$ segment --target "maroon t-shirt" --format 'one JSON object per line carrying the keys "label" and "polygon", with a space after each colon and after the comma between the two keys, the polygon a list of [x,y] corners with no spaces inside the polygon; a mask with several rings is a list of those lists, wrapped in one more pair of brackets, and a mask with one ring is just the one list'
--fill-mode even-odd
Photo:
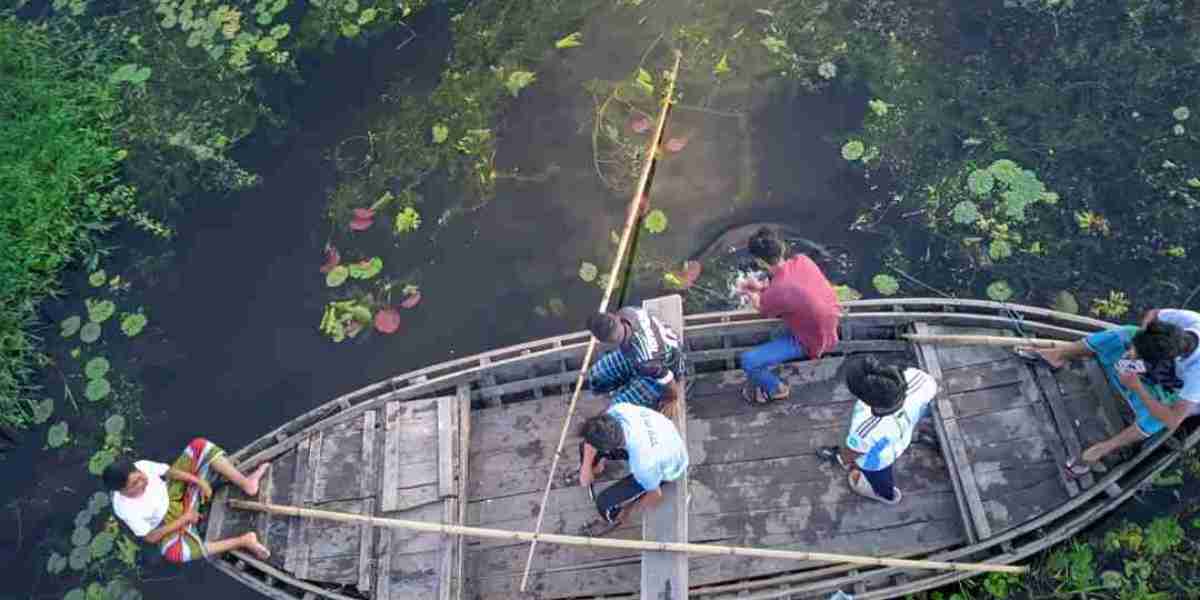
{"label": "maroon t-shirt", "polygon": [[772,281],[760,297],[760,312],[765,316],[781,318],[785,321],[792,333],[804,346],[812,360],[831,350],[838,343],[838,325],[840,318],[840,307],[833,287],[817,265],[807,256],[799,255],[771,269]]}

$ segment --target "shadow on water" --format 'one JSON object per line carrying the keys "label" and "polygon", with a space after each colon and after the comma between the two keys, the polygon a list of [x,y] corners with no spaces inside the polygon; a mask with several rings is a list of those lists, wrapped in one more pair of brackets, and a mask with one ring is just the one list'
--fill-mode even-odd
{"label": "shadow on water", "polygon": [[[304,66],[307,85],[280,87],[276,98],[296,127],[273,140],[265,133],[247,143],[243,162],[264,177],[261,187],[227,198],[204,199],[180,220],[172,265],[141,299],[166,338],[138,357],[147,425],[138,445],[142,455],[167,460],[192,436],[204,435],[232,450],[331,397],[412,368],[537,337],[574,330],[596,303],[600,291],[577,277],[580,260],[606,263],[611,252],[610,231],[619,228],[628,199],[604,189],[593,172],[588,118],[579,65],[553,65],[507,117],[500,167],[532,174],[557,167],[545,180],[503,179],[490,203],[436,226],[432,215],[455,203],[436,181],[425,186],[427,224],[414,238],[398,243],[373,231],[363,237],[389,266],[418,274],[425,302],[405,314],[400,336],[370,336],[335,346],[316,329],[328,293],[318,268],[329,228],[323,212],[327,192],[337,182],[327,152],[344,139],[360,134],[386,85],[401,74],[411,76],[414,91],[433,86],[449,46],[445,12],[431,11],[413,24],[420,37],[397,50],[408,32],[375,41],[367,48],[343,47]],[[709,104],[739,117],[681,109],[672,134],[690,138],[686,148],[667,158],[657,178],[652,202],[671,216],[670,230],[640,245],[638,249],[676,264],[709,246],[726,229],[749,222],[782,222],[802,237],[845,247],[859,243],[845,229],[856,210],[874,194],[841,160],[827,138],[858,123],[866,100],[861,90],[836,88],[814,95],[763,86]],[[21,544],[5,536],[0,553],[5,591],[23,596],[59,589],[43,581],[45,553],[36,550],[37,541],[68,527],[61,523],[98,484],[77,462],[41,450],[34,431],[24,449],[0,463],[5,502],[30,497],[23,517],[4,511],[4,531],[19,517]],[[258,596],[209,568],[175,569],[157,565],[143,589],[149,598],[252,598]],[[552,297],[560,298],[568,309],[560,317],[539,317],[532,309]]]}

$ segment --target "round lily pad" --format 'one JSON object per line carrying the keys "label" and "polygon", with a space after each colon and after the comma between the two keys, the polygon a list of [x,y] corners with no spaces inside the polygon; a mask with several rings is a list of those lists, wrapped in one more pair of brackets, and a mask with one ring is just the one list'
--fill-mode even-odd
{"label": "round lily pad", "polygon": [[108,320],[115,312],[115,304],[109,300],[93,301],[89,300],[86,302],[87,306],[89,320],[96,323],[102,323]]}
{"label": "round lily pad", "polygon": [[349,265],[348,269],[350,277],[357,279],[369,279],[374,277],[381,272],[384,263],[380,257],[373,257],[373,258]]}
{"label": "round lily pad", "polygon": [[88,470],[92,475],[100,476],[104,471],[107,468],[115,462],[116,454],[110,450],[101,450],[93,454],[88,461]]}
{"label": "round lily pad", "polygon": [[586,282],[592,282],[595,280],[598,273],[598,269],[595,264],[588,262],[583,262],[580,266],[578,274],[581,279]]}
{"label": "round lily pad", "polygon": [[988,255],[994,260],[1002,260],[1011,256],[1013,252],[1010,243],[1004,240],[994,240],[989,244]]}
{"label": "round lily pad", "polygon": [[74,546],[86,546],[91,541],[92,537],[91,531],[85,527],[77,527],[74,531],[71,537],[71,541]]}
{"label": "round lily pad", "polygon": [[668,221],[666,214],[660,209],[656,209],[649,212],[646,216],[643,224],[646,230],[653,234],[661,233],[667,229]]}
{"label": "round lily pad", "polygon": [[83,321],[79,315],[73,315],[60,322],[60,332],[62,337],[69,338],[79,331]]}
{"label": "round lily pad", "polygon": [[1178,121],[1184,121],[1190,118],[1190,109],[1185,106],[1179,106],[1172,111],[1172,117]]}
{"label": "round lily pad", "polygon": [[95,322],[89,322],[84,324],[80,330],[80,340],[86,343],[93,343],[99,339],[101,335],[101,328],[99,324]]}
{"label": "round lily pad", "polygon": [[71,552],[68,558],[68,564],[72,570],[80,571],[86,568],[91,558],[90,551],[87,546],[76,546]]}
{"label": "round lily pad", "polygon": [[93,538],[89,546],[91,555],[94,560],[100,559],[111,553],[113,549],[115,541],[115,535],[108,531],[102,531]]}
{"label": "round lily pad", "polygon": [[970,191],[978,196],[985,196],[991,193],[994,187],[995,181],[993,175],[987,170],[978,169],[969,174],[967,181],[967,186]]}
{"label": "round lily pad", "polygon": [[56,575],[62,572],[67,567],[67,558],[54,551],[49,558],[47,564],[47,571],[49,574]]}
{"label": "round lily pad", "polygon": [[107,418],[104,424],[104,426],[106,433],[112,435],[118,435],[124,431],[126,424],[125,418],[122,415],[116,414]]}
{"label": "round lily pad", "polygon": [[96,379],[104,377],[109,371],[111,366],[109,361],[103,357],[95,357],[87,362],[84,369],[85,375],[88,379]]}
{"label": "round lily pad", "polygon": [[994,178],[1005,184],[1010,184],[1021,176],[1021,168],[1013,161],[1006,159],[1001,159],[992,163],[987,170]]}
{"label": "round lily pad", "polygon": [[77,528],[82,527],[87,527],[95,516],[95,512],[89,508],[80,511],[74,518],[74,523]]}
{"label": "round lily pad", "polygon": [[92,512],[96,513],[109,506],[111,502],[109,494],[99,491],[90,496],[88,509]]}
{"label": "round lily pad", "polygon": [[148,320],[146,316],[140,312],[125,315],[122,319],[121,324],[121,328],[124,334],[128,337],[134,337],[141,333],[147,324]]}
{"label": "round lily pad", "polygon": [[52,448],[58,448],[66,444],[69,439],[69,428],[67,422],[60,422],[48,429],[47,440],[47,444]]}
{"label": "round lily pad", "polygon": [[899,288],[899,282],[893,276],[885,274],[876,274],[872,280],[872,284],[881,295],[890,296],[898,292]]}
{"label": "round lily pad", "polygon": [[980,215],[977,205],[973,202],[968,200],[964,200],[956,204],[951,214],[952,219],[957,223],[965,225],[975,224],[979,219]]}
{"label": "round lily pad", "polygon": [[46,422],[53,414],[55,406],[55,401],[51,398],[46,398],[32,405],[33,418],[34,424],[41,424]]}
{"label": "round lily pad", "polygon": [[101,400],[108,396],[111,391],[111,385],[107,379],[102,378],[90,379],[85,389],[85,396],[93,402]]}
{"label": "round lily pad", "polygon": [[94,287],[99,287],[105,284],[107,280],[107,276],[105,271],[102,269],[90,274],[88,280],[90,285]]}
{"label": "round lily pad", "polygon": [[[75,588],[70,590],[64,595],[63,600],[86,600],[86,596],[84,590],[80,588]],[[86,562],[77,568],[73,563],[72,566],[73,569],[80,570],[86,566]]]}
{"label": "round lily pad", "polygon": [[989,298],[998,302],[1004,302],[1010,299],[1014,293],[1007,281],[999,280],[991,283],[987,288],[986,292]]}
{"label": "round lily pad", "polygon": [[326,277],[326,283],[328,287],[337,287],[342,285],[349,276],[349,270],[345,265],[340,265],[330,270]]}
{"label": "round lily pad", "polygon": [[860,159],[865,154],[865,147],[862,141],[858,140],[852,140],[844,144],[841,150],[841,154],[844,159],[848,161],[852,161]]}

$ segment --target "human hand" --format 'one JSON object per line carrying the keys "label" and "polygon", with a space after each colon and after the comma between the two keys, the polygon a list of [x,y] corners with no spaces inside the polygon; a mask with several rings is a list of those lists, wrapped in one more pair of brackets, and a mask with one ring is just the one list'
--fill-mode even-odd
{"label": "human hand", "polygon": [[202,479],[197,479],[196,485],[199,489],[204,500],[207,501],[211,499],[213,492],[211,485],[206,481]]}
{"label": "human hand", "polygon": [[185,526],[196,524],[200,521],[200,516],[198,512],[193,509],[189,508],[182,516],[180,520],[184,522]]}
{"label": "human hand", "polygon": [[1118,378],[1120,383],[1131,390],[1137,391],[1143,387],[1141,379],[1138,373],[1131,371],[1122,371],[1118,373]]}

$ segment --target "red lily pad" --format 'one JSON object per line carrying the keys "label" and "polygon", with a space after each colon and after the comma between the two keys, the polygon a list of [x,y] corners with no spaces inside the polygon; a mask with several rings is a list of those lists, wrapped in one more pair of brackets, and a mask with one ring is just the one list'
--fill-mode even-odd
{"label": "red lily pad", "polygon": [[665,149],[672,153],[676,153],[684,149],[688,143],[688,138],[684,137],[672,138],[665,143]]}
{"label": "red lily pad", "polygon": [[325,255],[325,263],[320,267],[320,272],[324,274],[328,273],[340,264],[340,254],[336,248],[330,244],[327,244],[324,251]]}
{"label": "red lily pad", "polygon": [[406,309],[411,309],[418,305],[422,297],[421,293],[419,291],[409,294],[400,304],[400,306]]}
{"label": "red lily pad", "polygon": [[357,208],[353,210],[354,217],[350,223],[350,229],[354,231],[364,231],[372,226],[375,214],[375,210],[368,208]]}
{"label": "red lily pad", "polygon": [[647,132],[651,128],[652,124],[651,120],[645,116],[639,116],[631,118],[630,122],[630,127],[632,131],[639,134]]}
{"label": "red lily pad", "polygon": [[701,262],[688,260],[684,264],[681,280],[684,282],[685,287],[691,287],[698,279],[702,272]]}
{"label": "red lily pad", "polygon": [[377,331],[386,334],[391,334],[396,332],[400,326],[400,317],[399,312],[394,308],[388,307],[378,311],[374,317],[374,326]]}
{"label": "red lily pad", "polygon": [[649,210],[649,198],[647,193],[643,192],[640,197],[638,207],[639,213],[639,217],[645,217]]}

